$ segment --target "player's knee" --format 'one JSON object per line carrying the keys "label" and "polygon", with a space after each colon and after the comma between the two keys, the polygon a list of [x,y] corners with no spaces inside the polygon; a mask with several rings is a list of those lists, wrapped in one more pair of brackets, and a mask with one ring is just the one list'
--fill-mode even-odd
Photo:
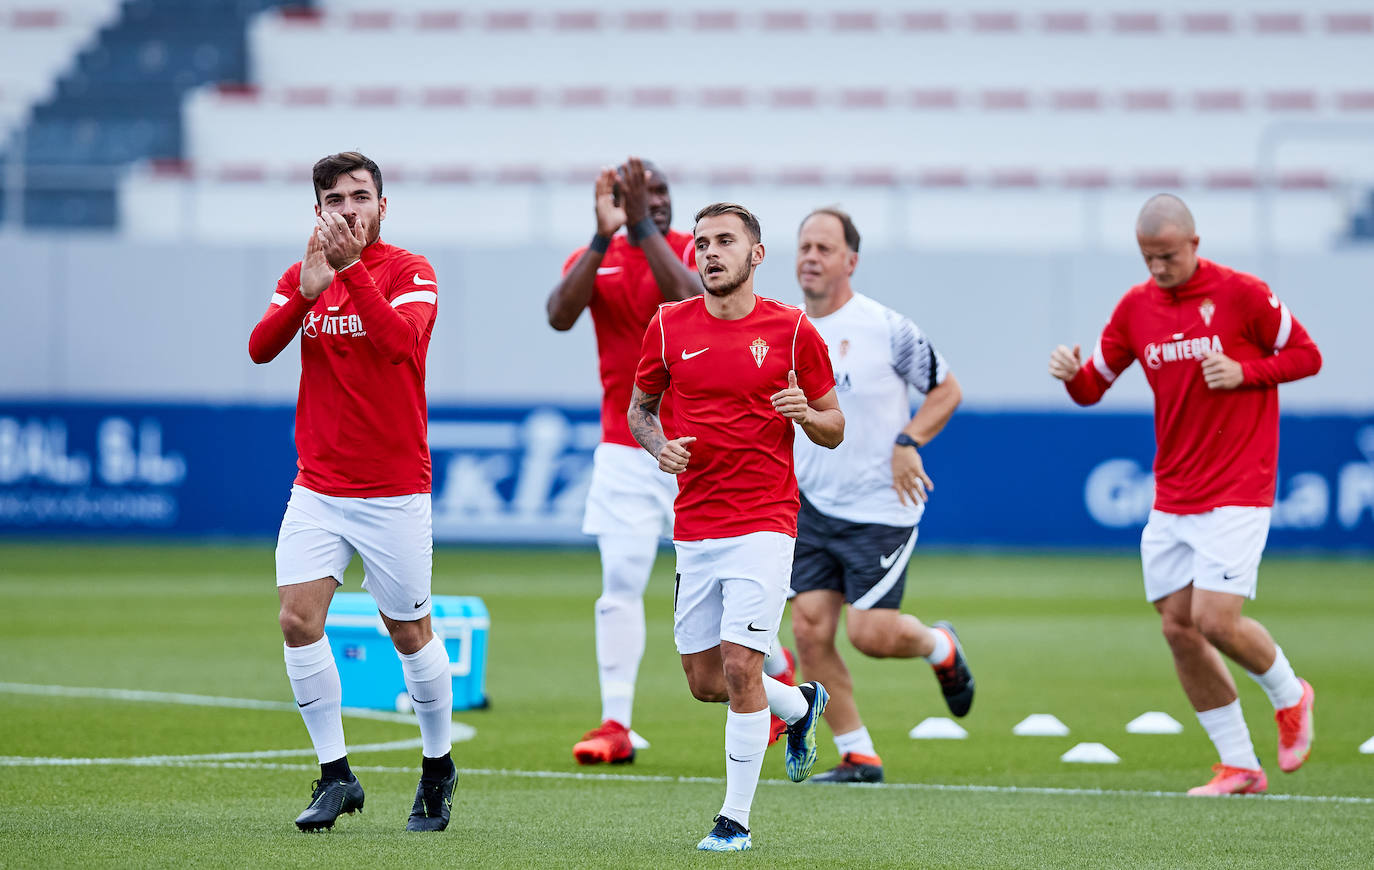
{"label": "player's knee", "polygon": [[833,646],[834,636],[834,626],[830,621],[816,618],[812,615],[800,610],[794,609],[792,623],[794,638],[799,646],[823,647],[828,644]]}
{"label": "player's knee", "polygon": [[1229,647],[1230,641],[1237,627],[1237,621],[1229,615],[1205,612],[1196,615],[1194,619],[1199,633],[1207,639],[1212,645],[1224,648]]}
{"label": "player's knee", "polygon": [[891,656],[890,639],[879,633],[863,629],[856,629],[851,626],[848,632],[849,638],[856,650],[867,657],[876,658],[883,658]]}
{"label": "player's knee", "polygon": [[596,601],[594,607],[597,614],[628,611],[636,609],[642,609],[642,599],[636,597],[632,598],[619,594],[613,594],[605,591]]}
{"label": "player's knee", "polygon": [[729,697],[723,679],[718,681],[703,679],[695,679],[689,674],[688,683],[692,696],[699,701],[709,703],[719,703],[728,701]]}
{"label": "player's knee", "polygon": [[317,641],[322,635],[322,631],[318,626],[318,621],[311,615],[283,606],[279,612],[279,624],[285,641],[292,646],[299,646]]}
{"label": "player's knee", "polygon": [[1201,644],[1204,639],[1197,627],[1189,620],[1180,619],[1170,615],[1163,615],[1161,623],[1161,631],[1166,641],[1171,648],[1183,648]]}

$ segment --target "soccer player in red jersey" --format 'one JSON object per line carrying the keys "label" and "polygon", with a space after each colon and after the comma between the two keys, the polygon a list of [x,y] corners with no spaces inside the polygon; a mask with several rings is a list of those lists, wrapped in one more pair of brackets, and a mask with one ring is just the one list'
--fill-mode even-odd
{"label": "soccer player in red jersey", "polygon": [[362,809],[364,792],[349,767],[341,717],[341,681],[324,629],[329,603],[355,551],[365,567],[364,587],[372,594],[397,651],[422,734],[422,775],[406,830],[435,831],[446,828],[457,771],[451,759],[452,682],[447,652],[431,628],[431,475],[425,392],[426,355],[437,308],[437,279],[426,258],[380,241],[380,226],[388,211],[379,167],[361,153],[345,152],[320,159],[313,168],[316,222],[302,261],[287,268],[248,344],[255,363],[271,362],[300,332],[302,368],[295,429],[299,469],[279,532],[276,560],[286,671],[322,768],[308,807],[295,822],[302,831],[330,828],[340,814]]}
{"label": "soccer player in red jersey", "polygon": [[601,725],[585,734],[572,750],[579,764],[633,762],[638,735],[631,732],[635,684],[645,645],[644,594],[661,538],[671,533],[672,504],[677,492],[676,481],[640,449],[629,432],[625,416],[644,330],[660,303],[698,296],[703,288],[695,270],[691,235],[671,230],[672,204],[666,175],[652,163],[631,156],[618,170],[605,168],[596,179],[594,195],[596,231],[589,245],[574,252],[564,264],[563,277],[547,298],[548,323],[559,331],[571,329],[584,309],[590,311],[596,335],[603,392],[601,442],[596,449],[582,532],[596,536],[603,570],[602,594],[594,605],[596,648],[602,704]]}
{"label": "soccer player in red jersey", "polygon": [[1313,692],[1261,624],[1242,615],[1243,601],[1254,596],[1276,488],[1279,384],[1316,374],[1322,357],[1305,329],[1263,281],[1196,256],[1199,241],[1191,213],[1180,199],[1164,193],[1147,201],[1136,222],[1137,242],[1152,277],[1128,291],[1115,308],[1088,363],[1080,363],[1080,348],[1056,347],[1048,368],[1081,406],[1095,403],[1133,360],[1140,360],[1155,397],[1155,503],[1140,541],[1147,599],[1157,608],[1182,686],[1220,756],[1213,780],[1188,792],[1197,795],[1262,792],[1268,785],[1242,715],[1235,685],[1218,651],[1242,666],[1261,686],[1277,711],[1279,767],[1287,773],[1298,769],[1311,752]]}
{"label": "soccer player in red jersey", "polygon": [[[814,442],[832,448],[843,441],[844,419],[836,398],[834,377],[825,343],[800,309],[755,295],[752,277],[765,254],[756,217],[739,205],[718,202],[697,212],[694,239],[697,268],[707,292],[704,296],[660,306],[645,332],[628,417],[630,431],[663,470],[679,477],[673,538],[677,555],[674,634],[690,690],[699,701],[729,703],[725,735],[727,795],[712,831],[697,845],[701,850],[730,851],[750,848],[749,815],[769,737],[769,711],[789,724],[786,756],[788,777],[800,782],[810,774],[816,756],[815,729],[828,697],[820,683],[791,687],[762,673],[764,658],[776,636],[785,605],[796,533],[799,498],[793,463],[794,424]],[[665,394],[674,402],[667,430],[658,411]]]}

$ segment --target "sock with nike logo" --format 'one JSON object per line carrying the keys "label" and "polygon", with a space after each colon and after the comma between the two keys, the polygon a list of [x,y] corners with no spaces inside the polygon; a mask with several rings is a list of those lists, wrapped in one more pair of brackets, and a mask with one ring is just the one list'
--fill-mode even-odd
{"label": "sock with nike logo", "polygon": [[420,728],[423,756],[435,759],[448,754],[451,748],[452,703],[453,699],[450,662],[443,642],[436,636],[414,654],[398,654],[401,661],[404,678]]}
{"label": "sock with nike logo", "polygon": [[285,666],[295,698],[321,765],[347,756],[341,714],[341,682],[327,635],[314,643],[299,647],[284,646]]}
{"label": "sock with nike logo", "polygon": [[725,733],[726,763],[726,796],[719,814],[734,820],[747,829],[752,803],[761,773],[764,756],[768,744],[770,713],[768,709],[748,713],[740,713],[728,709]]}
{"label": "sock with nike logo", "polygon": [[809,707],[806,697],[797,687],[787,685],[772,677],[764,675],[763,682],[770,712],[791,726],[805,715]]}

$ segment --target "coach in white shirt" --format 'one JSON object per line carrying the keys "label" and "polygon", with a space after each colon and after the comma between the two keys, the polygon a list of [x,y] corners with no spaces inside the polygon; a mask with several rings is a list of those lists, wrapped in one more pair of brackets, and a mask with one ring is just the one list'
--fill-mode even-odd
{"label": "coach in white shirt", "polygon": [[[796,472],[802,495],[791,585],[794,591],[792,617],[801,670],[830,689],[831,700],[824,714],[843,762],[834,769],[811,778],[817,782],[881,782],[883,766],[857,710],[850,674],[834,643],[841,611],[848,605],[847,632],[856,650],[875,658],[923,658],[932,665],[952,714],[963,717],[972,703],[974,684],[953,626],[943,621],[928,627],[912,615],[899,612],[906,572],[931,484],[918,451],[943,429],[961,400],[961,389],[943,358],[913,321],[852,289],[850,281],[857,265],[860,236],[850,217],[836,208],[820,208],[808,215],[799,228],[796,271],[807,314],[828,345],[842,409],[850,423],[844,444],[827,451],[798,438],[795,446]],[[925,395],[917,413],[912,415],[909,386]]]}

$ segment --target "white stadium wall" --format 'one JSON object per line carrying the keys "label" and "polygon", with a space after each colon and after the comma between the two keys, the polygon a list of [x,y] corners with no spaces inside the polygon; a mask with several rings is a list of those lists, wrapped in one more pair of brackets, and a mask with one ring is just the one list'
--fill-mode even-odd
{"label": "white stadium wall", "polygon": [[[293,399],[300,371],[295,343],[273,365],[255,366],[247,359],[247,339],[284,269],[299,256],[298,245],[159,244],[79,238],[0,240],[0,261],[7,263],[0,306],[0,396],[6,399],[146,400],[287,403]],[[980,409],[1065,409],[1069,402],[1044,369],[1048,353],[1055,343],[1082,343],[1086,356],[1117,297],[1145,273],[1134,254],[960,253],[864,248],[855,286],[915,318],[946,356],[964,386],[968,407]],[[598,390],[593,335],[586,317],[569,333],[555,333],[545,322],[544,303],[570,247],[464,247],[415,244],[435,265],[440,283],[440,313],[429,356],[429,393],[432,403],[597,402]],[[1207,249],[1202,253],[1261,274],[1312,332],[1326,356],[1321,375],[1283,388],[1283,407],[1290,411],[1374,411],[1374,368],[1366,351],[1374,310],[1374,252],[1256,255]],[[769,253],[757,277],[760,293],[796,302],[790,220],[765,232]],[[1129,374],[1102,405],[1104,410],[1148,409],[1149,395],[1142,376]],[[232,221],[257,220],[252,211],[232,213]],[[409,240],[399,233],[388,238],[403,247]]]}

